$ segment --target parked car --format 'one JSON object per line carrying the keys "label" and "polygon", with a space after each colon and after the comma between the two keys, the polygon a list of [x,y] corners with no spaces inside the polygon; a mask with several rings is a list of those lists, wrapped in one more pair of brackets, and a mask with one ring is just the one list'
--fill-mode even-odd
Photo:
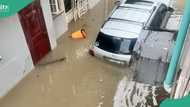
{"label": "parked car", "polygon": [[160,4],[155,5],[153,6],[154,3],[152,2],[153,4],[149,6],[147,9],[148,5],[145,9],[143,6],[138,8],[134,7],[131,3],[131,6],[122,5],[115,8],[111,14],[105,22],[101,28],[96,40],[89,52],[92,56],[96,56],[102,59],[108,60],[108,61],[123,65],[126,65],[130,63],[133,52],[133,49],[135,45],[138,38],[145,26],[148,26],[152,24],[153,20],[152,14],[153,15],[155,15],[157,8],[159,8]]}
{"label": "parked car", "polygon": [[94,56],[100,57],[100,58],[108,60],[108,61],[124,65],[129,63],[133,49],[133,48],[140,33],[144,26],[144,23],[146,23],[150,15],[151,14],[147,11],[143,10],[138,10],[131,8],[129,8],[117,7],[103,25],[91,50],[90,49],[90,54]]}
{"label": "parked car", "polygon": [[98,35],[95,43],[90,51],[90,54],[94,56],[95,56],[108,60],[108,61],[124,65],[129,63],[134,46],[139,35],[143,26],[141,24],[133,22],[127,22],[120,20],[108,20],[101,29]]}

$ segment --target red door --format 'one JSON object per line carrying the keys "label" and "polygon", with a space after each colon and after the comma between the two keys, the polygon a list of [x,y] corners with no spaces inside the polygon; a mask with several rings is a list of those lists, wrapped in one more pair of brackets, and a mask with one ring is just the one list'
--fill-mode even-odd
{"label": "red door", "polygon": [[30,50],[31,56],[32,54],[33,63],[35,64],[42,58],[50,51],[50,45],[49,40],[45,23],[42,11],[39,0],[35,0],[35,1],[19,12],[20,21],[24,32],[25,34],[27,43]]}

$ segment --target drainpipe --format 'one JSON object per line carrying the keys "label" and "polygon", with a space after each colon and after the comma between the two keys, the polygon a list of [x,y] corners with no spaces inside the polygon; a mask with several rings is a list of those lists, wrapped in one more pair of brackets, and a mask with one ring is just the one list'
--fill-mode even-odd
{"label": "drainpipe", "polygon": [[176,73],[176,69],[178,64],[179,64],[180,55],[183,47],[184,41],[185,40],[189,25],[190,21],[190,0],[186,0],[186,4],[185,2],[186,5],[184,11],[184,12],[181,23],[177,37],[176,44],[174,48],[173,53],[169,67],[166,77],[164,81],[164,87],[166,91],[171,92],[171,89],[174,77]]}

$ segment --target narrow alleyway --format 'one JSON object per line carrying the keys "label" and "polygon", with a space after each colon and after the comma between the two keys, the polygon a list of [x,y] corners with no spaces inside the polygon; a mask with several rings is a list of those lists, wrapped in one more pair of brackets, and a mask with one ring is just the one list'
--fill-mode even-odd
{"label": "narrow alleyway", "polygon": [[[102,0],[94,9],[89,11],[83,18],[76,22],[72,22],[69,26],[69,31],[61,37],[58,43],[58,47],[53,51],[44,59],[39,63],[34,71],[33,71],[24,79],[6,96],[0,100],[0,107],[112,107],[113,103],[113,97],[115,93],[118,82],[124,74],[128,77],[132,77],[127,69],[122,67],[116,66],[98,59],[89,55],[88,54],[88,50],[95,39],[98,31],[104,20],[108,14],[112,10],[114,3],[110,0]],[[72,32],[77,30],[81,28],[81,27],[85,28],[88,35],[87,39],[83,40],[73,40],[68,37]],[[65,57],[65,60],[59,60],[58,62],[48,63],[56,59],[60,59]]]}

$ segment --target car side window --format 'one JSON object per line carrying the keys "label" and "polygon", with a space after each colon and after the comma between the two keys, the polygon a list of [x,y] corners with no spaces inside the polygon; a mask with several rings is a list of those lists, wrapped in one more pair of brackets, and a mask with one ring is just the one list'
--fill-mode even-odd
{"label": "car side window", "polygon": [[134,4],[145,5],[150,6],[154,3],[153,2],[144,0],[126,0],[125,3],[126,4]]}
{"label": "car side window", "polygon": [[161,26],[162,22],[164,19],[167,12],[167,6],[166,6],[162,4],[157,11],[155,16],[154,17],[154,18],[150,25],[155,28],[156,27],[157,28],[158,27],[159,28]]}

